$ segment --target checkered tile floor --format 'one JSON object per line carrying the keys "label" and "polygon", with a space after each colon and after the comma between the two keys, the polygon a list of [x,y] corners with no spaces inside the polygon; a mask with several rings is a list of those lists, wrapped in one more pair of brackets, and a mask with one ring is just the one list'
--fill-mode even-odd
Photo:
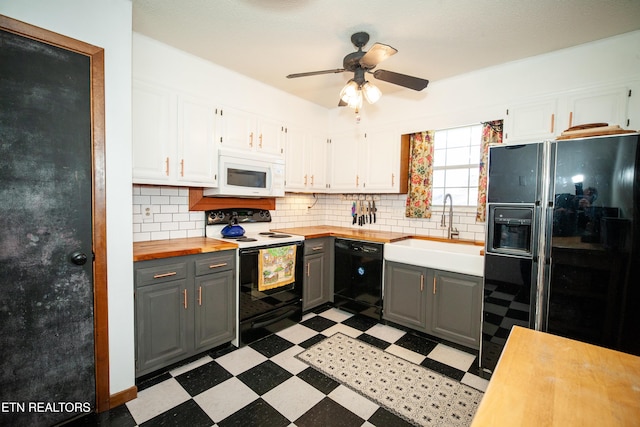
{"label": "checkered tile floor", "polygon": [[77,421],[74,425],[95,425],[127,427],[139,426],[265,426],[269,427],[286,426],[404,426],[409,424],[383,408],[315,370],[294,357],[304,349],[337,332],[354,337],[383,349],[388,352],[448,376],[484,392],[488,382],[478,376],[477,354],[468,349],[441,343],[379,323],[368,317],[351,314],[338,309],[326,307],[306,315],[301,323],[240,349],[230,346],[213,351],[197,360],[164,373],[138,384],[138,398],[103,414],[93,414]]}

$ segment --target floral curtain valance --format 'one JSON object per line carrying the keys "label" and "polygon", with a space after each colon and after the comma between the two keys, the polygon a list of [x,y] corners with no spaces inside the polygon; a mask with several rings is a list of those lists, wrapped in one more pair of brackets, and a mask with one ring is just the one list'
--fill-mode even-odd
{"label": "floral curtain valance", "polygon": [[409,185],[405,216],[411,218],[431,218],[432,189],[433,169],[433,143],[435,131],[425,131],[410,135],[410,153],[409,176]]}

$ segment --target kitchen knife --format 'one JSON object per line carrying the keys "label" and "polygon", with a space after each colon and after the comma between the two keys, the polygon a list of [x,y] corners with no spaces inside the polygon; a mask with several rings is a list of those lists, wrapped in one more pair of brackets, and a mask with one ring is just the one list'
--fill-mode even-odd
{"label": "kitchen knife", "polygon": [[376,215],[377,209],[375,204],[375,200],[373,200],[373,206],[372,204],[373,212],[373,221],[375,224],[376,220]]}
{"label": "kitchen knife", "polygon": [[368,203],[367,212],[368,210],[369,222],[371,225],[372,221],[372,206],[370,200]]}
{"label": "kitchen knife", "polygon": [[352,224],[356,224],[357,218],[356,207],[356,203],[355,200],[352,204],[351,212],[352,216]]}
{"label": "kitchen knife", "polygon": [[364,224],[365,219],[364,208],[364,204],[361,200],[360,202],[360,213],[361,215],[360,226],[363,226]]}

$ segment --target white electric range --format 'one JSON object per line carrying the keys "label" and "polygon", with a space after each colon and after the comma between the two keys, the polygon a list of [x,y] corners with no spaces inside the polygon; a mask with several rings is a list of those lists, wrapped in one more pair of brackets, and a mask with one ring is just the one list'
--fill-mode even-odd
{"label": "white electric range", "polygon": [[[303,241],[305,237],[301,236],[270,232],[271,216],[269,210],[243,209],[220,209],[222,210],[207,211],[206,216],[205,235],[209,238],[235,242],[241,248],[257,247]],[[229,225],[234,218],[237,220],[237,224],[243,228],[245,232],[243,236],[239,237],[224,237],[221,232],[225,226]]]}
{"label": "white electric range", "polygon": [[[237,338],[234,343],[240,347],[300,322],[302,317],[302,297],[303,273],[304,237],[279,233],[270,232],[271,216],[269,210],[243,209],[224,209],[206,212],[206,237],[235,242],[238,246],[236,267],[237,287],[236,334]],[[266,280],[271,279],[280,268],[288,269],[289,281],[293,276],[293,281],[274,288],[265,287]],[[224,227],[235,222],[244,229],[244,235],[236,237],[224,237],[221,232]]]}

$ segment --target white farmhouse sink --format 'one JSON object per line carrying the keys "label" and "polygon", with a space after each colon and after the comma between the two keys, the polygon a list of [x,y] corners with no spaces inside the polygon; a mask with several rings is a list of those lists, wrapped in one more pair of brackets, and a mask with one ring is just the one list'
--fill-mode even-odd
{"label": "white farmhouse sink", "polygon": [[460,243],[452,243],[419,239],[407,239],[397,242],[384,244],[384,259],[391,261],[437,269],[446,271],[455,272],[482,277],[484,272],[484,259],[481,254],[482,246]]}

